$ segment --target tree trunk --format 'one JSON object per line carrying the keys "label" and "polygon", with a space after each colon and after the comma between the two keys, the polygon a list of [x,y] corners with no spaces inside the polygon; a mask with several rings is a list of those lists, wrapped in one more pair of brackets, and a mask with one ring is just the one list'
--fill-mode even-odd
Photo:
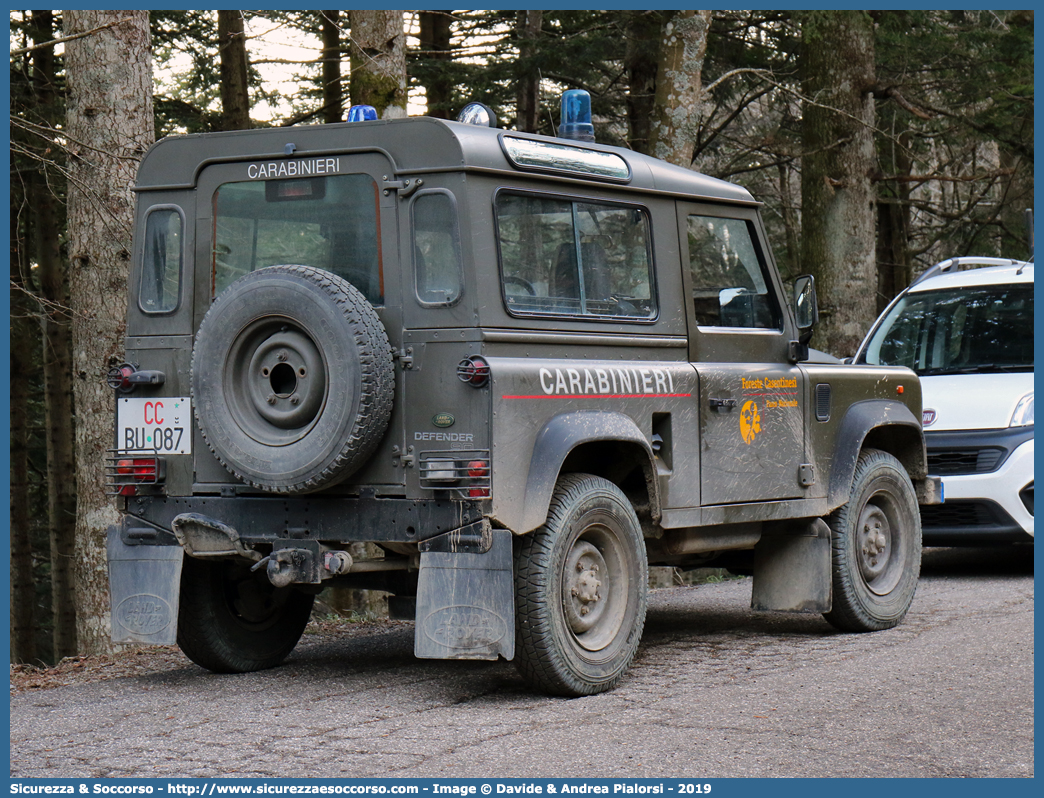
{"label": "tree trunk", "polygon": [[628,79],[627,110],[630,146],[637,152],[648,153],[655,99],[659,41],[664,13],[660,11],[626,11],[626,51],[624,64]]}
{"label": "tree trunk", "polygon": [[662,28],[655,97],[650,134],[649,153],[658,158],[687,168],[691,166],[700,115],[700,104],[702,97],[702,68],[707,46],[708,32],[711,20],[711,11],[684,10],[676,13],[667,19]]}
{"label": "tree trunk", "polygon": [[111,650],[105,540],[106,528],[119,521],[113,500],[104,494],[103,459],[113,440],[113,397],[103,378],[109,368],[123,361],[128,268],[130,263],[134,205],[131,189],[139,161],[154,138],[154,130],[149,22],[148,11],[64,10],[65,34],[72,35],[102,28],[89,36],[68,41],[65,46],[68,88],[67,123],[69,146],[68,236],[71,277],[76,408],[80,411],[76,434],[77,454],[76,596],[78,643],[81,654]]}
{"label": "tree trunk", "polygon": [[375,107],[380,119],[405,118],[407,103],[405,41],[402,11],[388,10],[351,10],[351,56],[350,95],[352,105],[369,105]]}
{"label": "tree trunk", "polygon": [[[452,42],[452,11],[419,11],[419,47],[427,57],[439,62],[447,62],[452,60],[451,46]],[[438,72],[425,84],[427,115],[434,118],[449,119],[454,116],[453,101],[453,81],[445,72]]]}
{"label": "tree trunk", "polygon": [[15,213],[16,205],[25,208],[25,197],[16,198],[13,192],[11,222],[10,339],[10,402],[11,511],[10,528],[11,585],[10,596],[10,654],[12,663],[27,663],[36,659],[35,587],[33,575],[30,529],[29,464],[28,429],[30,419],[29,404],[31,389],[32,356],[34,349],[34,324],[31,319],[31,304],[23,275],[27,273],[28,259],[25,249],[31,225],[27,219],[24,229],[19,214]]}
{"label": "tree trunk", "polygon": [[796,276],[795,267],[800,261],[800,247],[799,222],[797,218],[797,209],[792,194],[791,186],[793,167],[788,163],[780,163],[777,167],[779,178],[780,213],[783,221],[786,252],[785,262],[779,264],[780,270],[784,280],[792,276]]}
{"label": "tree trunk", "polygon": [[341,63],[340,10],[325,10],[320,11],[323,47],[322,54],[322,79],[323,121],[329,124],[343,121],[344,114],[343,103],[343,94],[341,82]]}
{"label": "tree trunk", "polygon": [[[910,250],[910,183],[901,181],[883,181],[878,188],[876,253],[877,269],[877,291],[876,314],[882,312],[891,300],[911,283],[913,265]],[[894,109],[889,108],[890,115],[896,123],[891,125],[891,135],[883,138],[878,147],[878,156],[881,172],[890,176],[911,175],[912,163],[909,154],[910,136],[899,132]]]}
{"label": "tree trunk", "polygon": [[1002,179],[1001,186],[1000,211],[1001,231],[1000,252],[1001,256],[1024,260],[1033,255],[1029,245],[1029,231],[1026,226],[1025,209],[1034,209],[1033,163],[1017,152],[1001,144],[999,148],[999,163],[1001,170],[1007,173]]}
{"label": "tree trunk", "polygon": [[248,80],[248,61],[243,12],[238,10],[218,10],[218,44],[220,68],[220,94],[222,107],[221,130],[237,130],[251,128]]}
{"label": "tree trunk", "polygon": [[[72,383],[72,333],[69,313],[68,272],[62,260],[59,245],[60,235],[53,181],[56,176],[48,174],[48,163],[43,163],[34,175],[31,206],[34,211],[35,248],[42,302],[44,399],[46,430],[48,513],[51,573],[54,659],[58,661],[77,652],[74,571],[76,509],[73,388]],[[33,52],[33,87],[39,115],[53,123],[55,72],[53,48],[47,47]],[[41,42],[53,39],[53,20],[51,11],[33,11],[34,32]]]}
{"label": "tree trunk", "polygon": [[540,102],[540,73],[536,64],[537,48],[537,40],[541,32],[543,16],[543,11],[521,10],[517,12],[516,27],[519,50],[518,60],[520,68],[516,88],[516,129],[523,132],[536,133],[539,128]]}
{"label": "tree trunk", "polygon": [[801,43],[799,59],[804,97],[802,135],[802,268],[816,276],[821,319],[813,344],[837,356],[851,355],[876,315],[877,272],[875,258],[875,198],[870,178],[874,165],[873,122],[874,49],[872,20],[864,11],[814,11],[801,14]]}

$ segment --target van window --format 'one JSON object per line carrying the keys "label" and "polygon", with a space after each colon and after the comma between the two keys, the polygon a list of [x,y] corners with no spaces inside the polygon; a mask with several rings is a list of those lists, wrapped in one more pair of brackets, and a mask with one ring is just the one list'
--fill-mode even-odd
{"label": "van window", "polygon": [[150,210],[146,220],[141,283],[139,293],[139,305],[145,313],[167,313],[176,309],[179,301],[183,253],[183,221],[180,209],[173,207],[161,207]]}
{"label": "van window", "polygon": [[546,197],[500,193],[495,204],[503,296],[511,315],[551,315],[643,321],[655,319],[656,307],[653,286],[649,215],[641,208]]}
{"label": "van window", "polygon": [[750,223],[745,220],[692,215],[687,218],[687,240],[696,320],[698,326],[781,329],[781,313],[768,287],[767,268],[758,256]]}
{"label": "van window", "polygon": [[456,209],[453,196],[445,192],[433,192],[418,195],[411,207],[412,218],[413,254],[416,294],[421,306],[446,306],[454,304],[461,296],[463,288],[462,267]]}
{"label": "van window", "polygon": [[383,281],[379,245],[378,186],[366,173],[277,180],[226,183],[219,187],[214,197],[213,292],[216,296],[239,277],[265,266],[289,264],[306,265],[332,272],[352,283],[373,304],[383,303]]}
{"label": "van window", "polygon": [[871,337],[862,361],[874,365],[906,366],[921,375],[935,375],[951,373],[989,373],[1034,370],[1034,305],[1032,284],[972,287],[907,293],[891,308]]}

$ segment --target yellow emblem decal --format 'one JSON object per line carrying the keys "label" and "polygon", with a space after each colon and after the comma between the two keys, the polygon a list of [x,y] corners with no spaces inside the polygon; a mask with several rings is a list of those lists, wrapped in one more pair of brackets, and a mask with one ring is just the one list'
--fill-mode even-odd
{"label": "yellow emblem decal", "polygon": [[753,400],[749,400],[744,404],[740,414],[740,429],[743,440],[749,445],[753,442],[757,435],[761,430],[761,418],[756,404]]}

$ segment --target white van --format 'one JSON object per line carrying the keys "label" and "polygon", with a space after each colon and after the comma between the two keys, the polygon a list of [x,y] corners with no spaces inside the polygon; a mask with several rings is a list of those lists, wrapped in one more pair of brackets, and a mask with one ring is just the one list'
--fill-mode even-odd
{"label": "white van", "polygon": [[857,363],[908,366],[920,376],[923,394],[923,421],[930,474],[943,478],[945,503],[921,507],[924,545],[976,545],[1010,542],[1032,542],[1034,529],[1033,504],[1034,478],[1034,385],[1033,264],[1005,259],[960,257],[934,265],[884,311],[852,359]]}

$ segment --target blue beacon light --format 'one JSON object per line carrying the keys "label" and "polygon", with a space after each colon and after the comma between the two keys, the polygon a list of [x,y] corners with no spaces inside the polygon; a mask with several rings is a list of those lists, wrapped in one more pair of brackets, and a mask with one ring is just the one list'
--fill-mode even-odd
{"label": "blue beacon light", "polygon": [[592,120],[591,103],[589,93],[583,90],[567,90],[561,96],[561,120],[559,132],[560,138],[589,142],[595,142]]}
{"label": "blue beacon light", "polygon": [[348,122],[375,121],[378,119],[377,111],[373,106],[367,105],[359,105],[350,107],[348,114]]}

